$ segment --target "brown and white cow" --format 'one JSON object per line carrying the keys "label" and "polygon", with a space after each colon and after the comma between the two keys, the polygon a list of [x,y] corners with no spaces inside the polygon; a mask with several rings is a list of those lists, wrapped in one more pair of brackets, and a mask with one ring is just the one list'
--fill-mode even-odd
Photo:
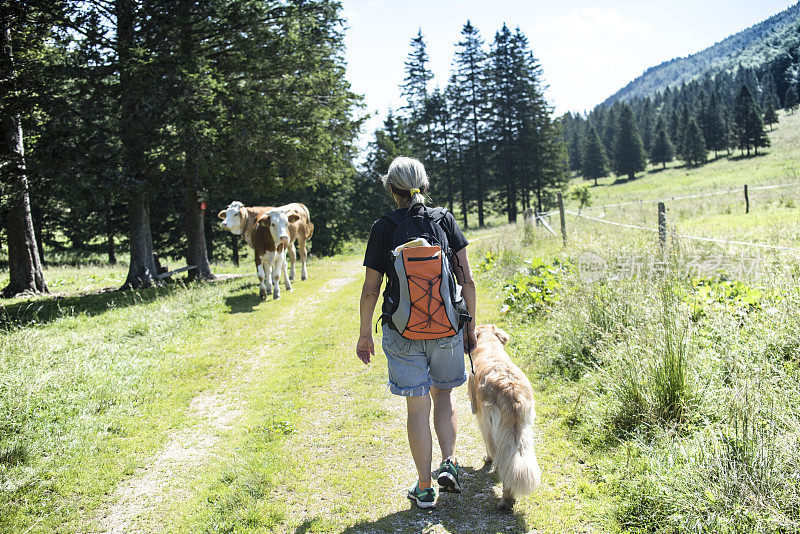
{"label": "brown and white cow", "polygon": [[[294,279],[294,267],[296,256],[294,242],[298,239],[301,250],[302,270],[302,280],[307,279],[306,260],[306,243],[313,233],[313,228],[307,208],[302,204],[297,203],[279,207],[245,207],[241,202],[233,201],[227,209],[219,212],[218,216],[221,220],[221,226],[236,235],[243,235],[247,243],[254,249],[257,272],[260,282],[260,296],[265,299],[270,291],[275,299],[280,298],[279,280],[282,271],[286,290],[292,290],[290,280]],[[287,275],[286,259],[285,254],[288,249],[292,262],[291,276]]]}
{"label": "brown and white cow", "polygon": [[278,232],[274,233],[268,225],[260,224],[258,220],[268,216],[276,207],[245,207],[241,202],[235,201],[229,205],[227,209],[219,212],[218,216],[221,220],[221,226],[236,235],[242,235],[247,243],[254,249],[257,272],[260,283],[259,294],[265,300],[271,291],[274,299],[280,298],[280,289],[279,280],[282,271],[286,290],[292,290],[286,267],[286,251],[289,247],[289,236],[288,231],[282,235]]}
{"label": "brown and white cow", "polygon": [[[314,226],[310,219],[310,214],[308,209],[303,203],[291,203],[280,207],[276,209],[285,213],[290,242],[290,247],[288,251],[291,263],[289,276],[290,280],[295,280],[295,267],[297,252],[295,245],[295,240],[299,249],[301,262],[301,280],[307,280],[308,275],[306,266],[307,258],[307,250],[306,243],[313,236]],[[283,215],[276,214],[274,210],[270,215],[270,224],[274,223],[279,224],[281,228],[283,224]]]}

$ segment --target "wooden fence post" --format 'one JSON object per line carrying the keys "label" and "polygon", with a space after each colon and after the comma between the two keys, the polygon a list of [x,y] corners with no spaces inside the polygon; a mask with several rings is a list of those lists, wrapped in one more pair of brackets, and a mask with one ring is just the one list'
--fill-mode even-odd
{"label": "wooden fence post", "polygon": [[565,248],[567,245],[567,239],[565,219],[565,214],[563,204],[562,193],[558,191],[557,195],[558,207],[560,215],[561,223],[561,229],[563,245]]}
{"label": "wooden fence post", "polygon": [[744,186],[744,193],[746,205],[746,214],[749,214],[749,203],[748,186],[746,183]]}
{"label": "wooden fence post", "polygon": [[659,244],[662,249],[666,246],[667,230],[665,208],[665,204],[662,202],[658,202],[658,222],[659,240]]}
{"label": "wooden fence post", "polygon": [[231,238],[232,258],[233,262],[236,267],[239,267],[239,251],[238,240],[237,235],[231,234]]}

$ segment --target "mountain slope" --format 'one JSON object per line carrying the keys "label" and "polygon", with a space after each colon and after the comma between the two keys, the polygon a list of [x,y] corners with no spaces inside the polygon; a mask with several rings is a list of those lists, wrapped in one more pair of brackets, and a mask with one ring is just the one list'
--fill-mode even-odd
{"label": "mountain slope", "polygon": [[603,103],[608,105],[617,101],[646,96],[669,87],[674,87],[694,79],[711,70],[721,70],[733,67],[740,63],[746,67],[757,67],[782,55],[797,56],[800,43],[800,2],[768,19],[729,37],[718,43],[702,51],[684,58],[676,58],[649,69],[609,98]]}

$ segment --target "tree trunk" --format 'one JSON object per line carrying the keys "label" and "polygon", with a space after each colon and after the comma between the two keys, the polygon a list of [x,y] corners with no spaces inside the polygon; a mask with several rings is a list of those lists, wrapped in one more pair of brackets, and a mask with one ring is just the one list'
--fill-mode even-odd
{"label": "tree trunk", "polygon": [[115,234],[111,212],[107,213],[106,224],[107,251],[109,264],[116,265],[117,261],[115,250]]}
{"label": "tree trunk", "polygon": [[508,223],[515,223],[517,219],[517,205],[516,192],[511,184],[508,186],[507,193],[507,207]]}
{"label": "tree trunk", "polygon": [[31,208],[32,212],[32,221],[34,230],[34,234],[37,246],[37,250],[39,255],[40,261],[43,267],[46,265],[46,261],[43,246],[43,238],[41,224],[43,217],[40,210],[36,209],[34,204]]}
{"label": "tree trunk", "polygon": [[194,134],[196,119],[194,92],[195,88],[189,76],[197,74],[197,64],[193,20],[197,15],[194,11],[195,0],[180,0],[179,11],[181,18],[179,31],[180,39],[180,61],[182,84],[181,99],[179,103],[180,117],[183,130],[182,134],[184,163],[183,168],[186,187],[186,205],[187,265],[197,267],[188,272],[188,281],[214,279],[208,259],[203,216],[198,200],[199,187],[198,182],[200,168],[198,144]]}
{"label": "tree trunk", "polygon": [[196,269],[188,270],[188,277],[190,281],[198,279],[203,280],[210,280],[215,278],[211,270],[207,252],[203,215],[198,202],[198,191],[196,175],[196,163],[190,162],[191,156],[187,156],[185,165],[186,177],[186,227],[188,243],[187,254],[187,264],[196,266]]}
{"label": "tree trunk", "polygon": [[443,127],[443,141],[445,165],[445,171],[447,186],[447,202],[449,211],[452,213],[454,208],[454,202],[453,179],[451,170],[451,166],[447,125],[447,119],[442,121]]}
{"label": "tree trunk", "polygon": [[[49,292],[45,283],[32,218],[26,165],[25,167],[23,132],[19,116],[14,114],[0,117],[2,132],[2,146],[0,146],[0,160],[5,164],[6,170],[3,180],[7,187],[5,221],[7,232],[10,283],[2,290],[2,297],[10,297],[26,291],[35,292]],[[14,75],[10,20],[5,19],[0,22],[0,52],[3,71],[0,76],[11,80]]]}
{"label": "tree trunk", "polygon": [[128,202],[129,210],[130,260],[129,272],[122,289],[150,287],[159,283],[156,277],[157,271],[153,255],[153,248],[149,214],[149,203],[147,191],[142,186],[132,188]]}
{"label": "tree trunk", "polygon": [[460,187],[461,209],[463,220],[463,229],[468,229],[468,204],[466,186],[467,188],[464,170],[464,161],[463,152],[461,146],[461,140],[460,138],[456,140],[458,150],[457,153],[459,164],[459,179]]}
{"label": "tree trunk", "polygon": [[142,111],[142,84],[134,56],[137,45],[135,41],[135,5],[133,0],[115,0],[115,12],[117,19],[117,38],[121,101],[120,134],[122,149],[122,165],[123,175],[128,185],[130,260],[128,275],[122,289],[149,287],[159,284],[153,255],[153,246],[149,214],[149,206],[147,186],[144,175],[144,154],[142,126],[145,122]]}

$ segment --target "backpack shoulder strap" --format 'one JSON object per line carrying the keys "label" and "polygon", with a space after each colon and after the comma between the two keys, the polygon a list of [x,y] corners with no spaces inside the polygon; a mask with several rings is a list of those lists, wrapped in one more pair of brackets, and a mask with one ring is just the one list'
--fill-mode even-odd
{"label": "backpack shoulder strap", "polygon": [[437,223],[444,219],[448,212],[446,208],[442,207],[437,207],[429,210],[429,216]]}
{"label": "backpack shoulder strap", "polygon": [[402,222],[404,217],[398,215],[392,212],[393,213],[388,213],[383,215],[381,218],[390,221],[395,227],[399,226]]}

